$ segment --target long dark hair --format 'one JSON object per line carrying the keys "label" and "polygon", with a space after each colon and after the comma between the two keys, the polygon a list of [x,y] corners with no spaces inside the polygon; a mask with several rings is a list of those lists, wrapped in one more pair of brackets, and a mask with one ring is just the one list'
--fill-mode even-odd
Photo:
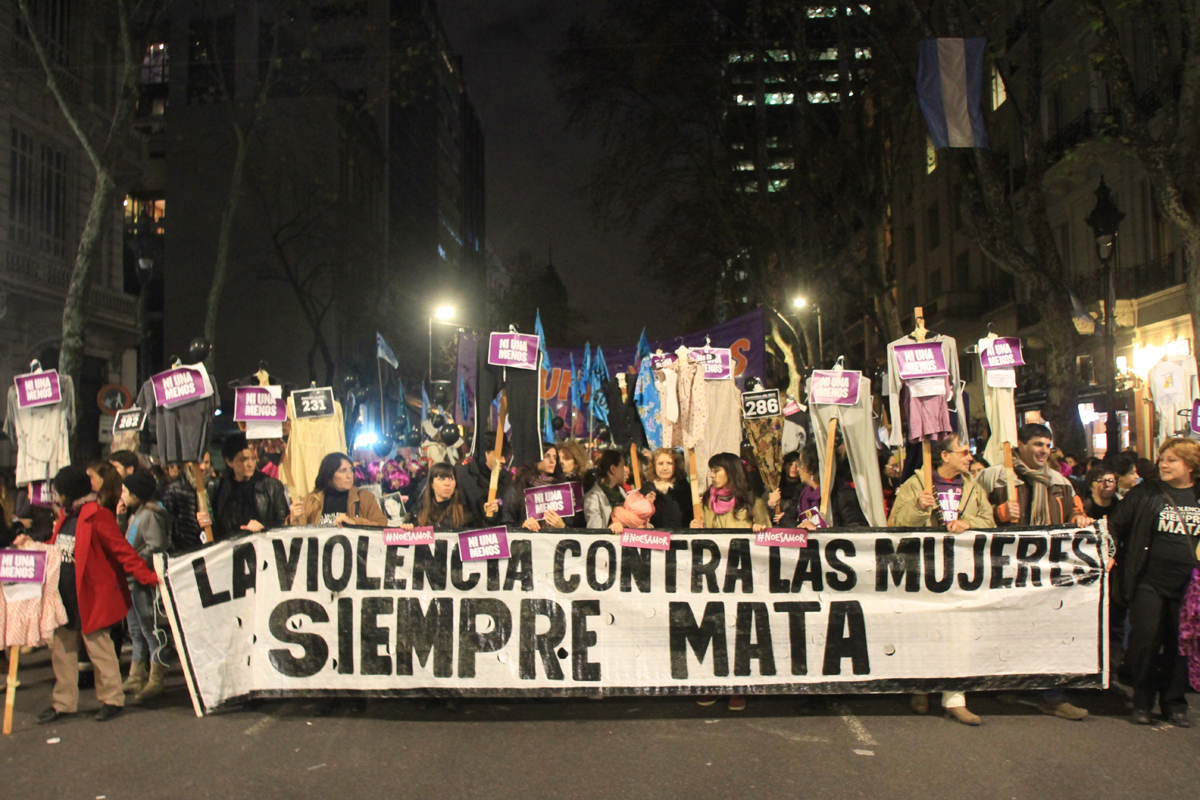
{"label": "long dark hair", "polygon": [[[453,528],[460,528],[466,523],[467,514],[461,489],[453,466],[443,461],[431,465],[424,488],[421,508],[417,515],[417,523],[422,527],[444,523],[448,517]],[[436,496],[433,489],[434,478],[455,478],[455,488],[446,510],[438,514]]]}
{"label": "long dark hair", "polygon": [[[716,453],[708,461],[708,468],[721,468],[725,471],[728,481],[727,485],[730,490],[735,501],[733,513],[745,510],[748,514],[754,503],[754,498],[749,486],[744,467],[739,457],[730,453]],[[716,486],[710,484],[703,497],[704,506],[711,508],[710,497]]]}
{"label": "long dark hair", "polygon": [[314,483],[314,490],[318,492],[324,492],[330,487],[334,475],[340,468],[342,461],[346,461],[353,466],[353,462],[348,455],[341,453],[330,453],[325,456],[320,463]]}
{"label": "long dark hair", "polygon": [[[517,493],[517,497],[523,499],[523,492],[539,474],[538,462],[523,466],[518,471],[514,481],[514,487]],[[566,480],[562,468],[561,461],[556,459],[555,471],[549,479],[552,484],[562,483]],[[543,442],[543,459],[545,450],[554,449],[557,455],[558,447],[551,443]]]}
{"label": "long dark hair", "polygon": [[122,481],[114,466],[109,461],[97,460],[88,465],[88,469],[99,475],[102,480],[102,487],[97,493],[97,501],[99,505],[115,513],[122,493]]}

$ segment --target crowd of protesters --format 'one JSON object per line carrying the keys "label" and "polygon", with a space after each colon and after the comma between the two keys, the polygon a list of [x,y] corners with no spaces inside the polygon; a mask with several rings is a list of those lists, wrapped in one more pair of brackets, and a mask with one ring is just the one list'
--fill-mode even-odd
{"label": "crowd of protesters", "polygon": [[[0,487],[4,513],[3,543],[20,545],[26,540],[55,542],[65,554],[59,584],[69,620],[55,634],[51,650],[56,681],[52,705],[37,718],[46,723],[77,712],[79,655],[91,661],[101,721],[118,716],[129,693],[140,701],[162,693],[173,649],[156,596],[153,555],[182,553],[202,546],[206,529],[216,541],[290,525],[431,527],[442,532],[503,524],[533,532],[569,529],[730,529],[867,527],[843,449],[839,448],[824,516],[819,459],[814,443],[784,455],[778,488],[766,492],[751,455],[715,453],[706,464],[708,489],[693,496],[679,450],[646,451],[632,464],[628,453],[613,449],[594,450],[575,439],[543,444],[538,462],[513,466],[507,441],[496,456],[494,434],[481,435],[480,457],[427,465],[399,460],[357,465],[347,453],[329,453],[320,464],[312,493],[292,498],[245,434],[233,434],[221,446],[222,469],[215,473],[208,455],[194,472],[181,465],[149,465],[136,452],[114,452],[109,459],[63,469],[54,479],[55,509],[43,508],[7,486]],[[1168,439],[1154,464],[1128,453],[1082,461],[1055,450],[1049,428],[1029,423],[1020,428],[1011,472],[973,457],[969,444],[952,435],[933,443],[930,486],[919,468],[906,479],[896,455],[881,450],[880,467],[890,528],[944,528],[949,534],[1007,526],[1086,525],[1105,518],[1116,547],[1107,566],[1113,569],[1113,639],[1122,653],[1117,676],[1133,690],[1133,721],[1148,725],[1156,703],[1170,723],[1187,728],[1187,663],[1178,650],[1179,618],[1197,559],[1195,537],[1200,528],[1200,442]],[[526,489],[564,483],[579,483],[575,514],[529,518],[523,498]],[[1031,700],[1043,713],[1069,720],[1083,720],[1089,712],[1068,702],[1062,692],[1046,691]],[[944,691],[940,700],[948,717],[966,725],[979,725],[981,718],[968,709],[964,691]],[[389,521],[378,498],[389,491],[403,494],[403,519]],[[126,635],[131,643],[131,666],[122,682],[118,658]],[[915,713],[929,713],[929,696],[919,693],[910,699]],[[729,709],[745,709],[745,697],[732,696]],[[197,482],[207,496],[208,513],[202,510]]]}

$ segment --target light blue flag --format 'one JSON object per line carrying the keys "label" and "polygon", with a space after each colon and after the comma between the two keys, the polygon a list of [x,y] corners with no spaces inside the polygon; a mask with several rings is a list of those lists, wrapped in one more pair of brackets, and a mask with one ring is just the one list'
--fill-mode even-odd
{"label": "light blue flag", "polygon": [[[540,310],[537,310],[535,318],[535,332],[538,337],[538,346],[540,357],[540,366],[552,374],[552,369],[546,342],[545,334],[540,318]],[[543,442],[554,442],[554,432],[552,424],[553,413],[547,401],[541,401],[541,433]],[[538,377],[539,401],[543,389],[540,368]]]}
{"label": "light blue flag", "polygon": [[428,417],[430,409],[430,403],[424,382],[422,382],[422,400],[421,419],[418,424],[418,430],[422,430],[424,422]]}
{"label": "light blue flag", "polygon": [[609,422],[609,410],[604,392],[604,388],[611,379],[603,355],[602,348],[598,346],[592,363],[591,376],[591,404],[595,418],[605,424]]}
{"label": "light blue flag", "polygon": [[377,331],[377,358],[384,360],[394,369],[398,368],[398,361],[393,351],[383,338],[382,334]]}
{"label": "light blue flag", "polygon": [[640,365],[642,360],[651,355],[650,347],[645,334],[645,329],[643,328],[637,347],[634,362],[635,366]]}
{"label": "light blue flag", "polygon": [[921,40],[919,48],[918,97],[935,148],[989,148],[981,107],[984,59],[987,40],[982,37],[966,38],[939,38]]}

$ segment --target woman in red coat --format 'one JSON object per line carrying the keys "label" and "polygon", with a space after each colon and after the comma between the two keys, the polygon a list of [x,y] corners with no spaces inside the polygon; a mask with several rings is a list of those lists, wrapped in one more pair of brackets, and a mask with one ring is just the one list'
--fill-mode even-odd
{"label": "woman in red coat", "polygon": [[58,545],[62,553],[59,589],[68,617],[67,624],[56,629],[51,646],[52,661],[56,682],[52,696],[54,704],[37,717],[38,723],[47,723],[77,712],[78,701],[78,654],[81,635],[95,671],[95,692],[102,706],[95,716],[97,722],[111,719],[122,713],[124,702],[118,658],[108,628],[125,618],[131,603],[126,577],[127,573],[144,585],[157,585],[157,576],[136,553],[123,536],[112,512],[97,504],[86,469],[81,466],[68,466],[59,471],[53,482],[56,498],[63,512],[50,543]]}

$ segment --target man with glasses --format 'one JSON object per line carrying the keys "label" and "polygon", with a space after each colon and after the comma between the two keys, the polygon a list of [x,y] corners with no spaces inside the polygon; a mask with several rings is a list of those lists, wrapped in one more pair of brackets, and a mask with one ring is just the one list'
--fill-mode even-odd
{"label": "man with glasses", "polygon": [[1116,474],[1112,468],[1101,466],[1090,470],[1085,477],[1084,510],[1087,516],[1095,520],[1111,516],[1116,510],[1120,501],[1117,496],[1117,479]]}
{"label": "man with glasses", "polygon": [[[971,477],[970,468],[973,460],[969,449],[956,435],[931,443],[932,487],[925,486],[921,471],[916,472],[897,491],[894,505],[888,519],[889,527],[942,527],[952,534],[960,534],[972,530],[994,528],[992,509],[985,492]],[[965,692],[942,692],[942,703],[948,717],[966,725],[980,725],[981,718],[966,708]],[[911,701],[912,709],[919,714],[929,713],[928,697],[923,694],[913,694]]]}

